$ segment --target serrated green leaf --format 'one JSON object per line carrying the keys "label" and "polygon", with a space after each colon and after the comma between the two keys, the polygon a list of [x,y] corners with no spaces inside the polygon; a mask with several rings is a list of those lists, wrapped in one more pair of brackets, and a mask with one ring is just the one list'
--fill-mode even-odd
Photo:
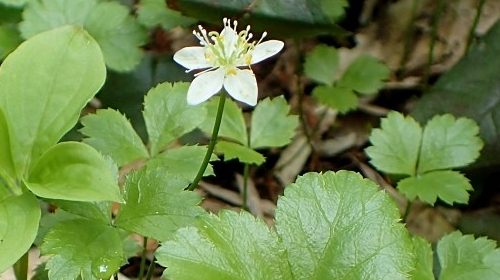
{"label": "serrated green leaf", "polygon": [[473,235],[463,235],[459,232],[454,232],[442,238],[438,243],[437,248],[438,256],[441,268],[439,280],[493,280],[500,278],[500,249],[496,248],[496,242],[485,238],[474,239]]}
{"label": "serrated green leaf", "polygon": [[15,25],[11,25],[3,24],[5,25],[0,25],[0,60],[2,60],[19,45],[22,41],[22,40],[19,33]]}
{"label": "serrated green leaf", "polygon": [[62,222],[56,225],[45,237],[41,249],[42,254],[51,256],[46,265],[48,270],[49,278],[53,280],[59,280],[76,279],[79,275],[83,279],[109,279],[119,268],[125,260],[122,248],[122,240],[120,236],[119,230],[114,227],[91,220],[81,219]]}
{"label": "serrated green leaf", "polygon": [[31,162],[35,161],[43,152],[53,145],[72,127],[76,124],[81,110],[100,88],[105,80],[105,68],[101,51],[96,42],[81,28],[65,26],[33,37],[19,46],[14,52],[9,55],[1,65],[0,78],[0,108],[3,112],[6,122],[9,127],[10,147],[18,179],[25,176]]}
{"label": "serrated green leaf", "polygon": [[384,80],[388,79],[390,72],[389,68],[375,58],[367,55],[362,55],[354,60],[348,67],[338,82],[340,86],[352,89],[359,93],[367,95],[372,95],[378,92],[384,86]]}
{"label": "serrated green leaf", "polygon": [[215,150],[219,153],[224,154],[224,159],[229,160],[237,158],[241,162],[249,164],[253,164],[260,165],[265,161],[265,157],[261,154],[243,145],[232,142],[222,141],[218,141],[216,145]]}
{"label": "serrated green leaf", "polygon": [[266,98],[258,104],[252,114],[250,140],[250,147],[254,149],[269,147],[280,147],[289,143],[294,135],[298,124],[298,117],[295,115],[289,115],[290,107],[282,95],[273,99]]}
{"label": "serrated green leaf", "polygon": [[111,209],[112,203],[108,201],[90,202],[69,201],[65,200],[50,200],[50,203],[67,212],[84,218],[96,220],[100,221],[104,223],[111,223]]}
{"label": "serrated green leaf", "polygon": [[13,196],[0,201],[0,253],[0,273],[4,271],[11,266],[29,250],[36,236],[41,213],[38,202],[32,194],[28,193],[19,196]]}
{"label": "serrated green leaf", "polygon": [[167,267],[164,274],[168,279],[187,280],[229,280],[238,279],[242,280],[259,279],[266,280],[277,279],[289,280],[293,279],[291,274],[289,265],[286,260],[286,253],[275,233],[268,228],[261,220],[257,220],[247,212],[238,213],[222,210],[218,216],[210,215],[204,216],[195,227],[181,228],[176,234],[174,239],[163,243],[156,255],[159,263]]}
{"label": "serrated green leaf", "polygon": [[[224,110],[218,135],[220,137],[227,138],[238,142],[241,144],[246,145],[248,141],[247,138],[247,130],[246,125],[241,108],[231,99],[226,98],[225,103]],[[211,136],[219,102],[219,96],[215,96],[205,103],[208,112],[208,116],[204,122],[199,126],[203,131]]]}
{"label": "serrated green leaf", "polygon": [[150,167],[129,175],[127,178],[125,188],[125,203],[121,208],[120,212],[115,224],[120,227],[160,241],[170,238],[177,229],[181,227],[190,225],[194,223],[196,217],[204,214],[203,209],[197,206],[201,201],[201,197],[197,194],[193,192],[184,190],[185,184],[178,185],[177,180],[172,180],[170,176],[176,177],[176,174],[164,169]]}
{"label": "serrated green leaf", "polygon": [[418,123],[411,117],[405,117],[401,114],[397,112],[391,112],[381,122],[381,129],[374,129],[370,137],[372,145],[365,150],[371,159],[371,163],[378,169],[387,173],[412,175],[416,175],[416,165],[419,154],[419,148],[422,135],[422,129]]}
{"label": "serrated green leaf", "polygon": [[64,221],[74,220],[82,218],[74,214],[70,213],[58,208],[54,213],[48,212],[44,212],[40,220],[38,231],[37,235],[33,243],[38,247],[40,247],[43,241],[43,239],[50,230],[56,225]]}
{"label": "serrated green leaf", "polygon": [[335,74],[338,68],[339,58],[337,50],[333,47],[329,47],[325,45],[318,45],[309,53],[306,56],[304,64],[304,74],[309,78],[317,82],[327,85],[333,85],[335,78]]}
{"label": "serrated green leaf", "polygon": [[312,92],[314,97],[321,103],[333,109],[337,110],[341,113],[345,113],[352,110],[356,108],[358,104],[358,98],[352,90],[347,88],[338,87],[320,86],[316,86]]}
{"label": "serrated green leaf", "polygon": [[[179,186],[182,189],[192,182],[195,177],[207,151],[207,147],[203,146],[182,146],[181,148],[169,149],[158,155],[146,164],[150,166],[162,169],[170,174],[169,179],[172,183]],[[203,176],[213,175],[213,168],[209,163]],[[211,157],[211,161],[216,160],[216,156],[212,155]]]}
{"label": "serrated green leaf", "polygon": [[119,71],[128,71],[134,68],[141,60],[143,53],[140,48],[146,41],[147,37],[145,32],[130,14],[126,7],[115,2],[101,2],[94,0],[36,0],[29,3],[23,14],[23,21],[20,25],[20,29],[23,36],[27,38],[46,30],[65,25],[75,25],[85,28],[96,40],[101,48],[108,66],[113,69]]}
{"label": "serrated green leaf", "polygon": [[140,0],[138,7],[138,19],[140,23],[150,28],[154,27],[158,25],[167,30],[171,29],[178,26],[188,26],[196,23],[196,20],[188,17],[183,16],[180,12],[169,9],[166,4],[164,0]]}
{"label": "serrated green leaf", "polygon": [[413,236],[412,240],[415,254],[416,258],[416,265],[415,269],[411,274],[411,280],[435,280],[435,278],[432,270],[433,268],[433,252],[430,244],[426,240],[422,238],[417,236]]}
{"label": "serrated green leaf", "polygon": [[433,170],[453,168],[465,166],[471,163],[479,156],[479,152],[483,145],[481,140],[478,136],[479,128],[475,122],[466,118],[460,118],[456,119],[450,114],[436,116],[429,121],[424,129],[421,149],[421,153],[418,166],[418,172],[422,173]]}
{"label": "serrated green leaf", "polygon": [[206,119],[206,109],[202,106],[191,106],[187,104],[186,96],[189,85],[188,83],[164,83],[158,85],[150,90],[144,100],[144,117],[151,147],[151,154],[155,155],[162,151],[168,144],[199,126]]}
{"label": "serrated green leaf", "polygon": [[80,131],[89,138],[85,138],[84,142],[92,146],[105,155],[110,156],[120,167],[137,159],[143,159],[148,157],[148,151],[126,117],[115,110],[109,109],[99,110],[94,114],[90,114],[80,119],[84,127]]}
{"label": "serrated green leaf", "polygon": [[433,205],[436,201],[438,197],[442,200],[451,205],[456,202],[459,203],[467,203],[469,198],[469,193],[467,192],[473,190],[467,178],[458,172],[454,171],[434,171],[413,177],[405,178],[398,183],[398,189],[411,200],[413,200],[417,197],[426,202]]}
{"label": "serrated green leaf", "polygon": [[403,225],[397,222],[400,216],[399,211],[392,199],[372,182],[363,178],[357,173],[346,171],[335,172],[327,172],[323,174],[311,173],[302,176],[293,184],[285,188],[285,195],[279,199],[276,211],[276,228],[287,249],[290,266],[296,279],[407,279],[408,274],[414,269],[414,260],[411,241]]}
{"label": "serrated green leaf", "polygon": [[77,142],[64,142],[56,145],[43,154],[30,171],[29,176],[26,182],[27,187],[34,193],[39,196],[47,198],[81,201],[101,201],[105,200],[118,202],[122,201],[116,175],[109,161],[105,160],[101,154],[91,147],[83,143]]}

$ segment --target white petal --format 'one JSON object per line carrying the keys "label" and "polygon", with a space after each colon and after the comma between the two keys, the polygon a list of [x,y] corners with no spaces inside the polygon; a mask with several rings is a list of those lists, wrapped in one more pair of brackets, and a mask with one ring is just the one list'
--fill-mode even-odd
{"label": "white petal", "polygon": [[190,70],[195,69],[208,68],[214,66],[208,62],[208,61],[205,57],[205,47],[185,47],[175,53],[173,58],[175,62]]}
{"label": "white petal", "polygon": [[227,74],[224,81],[224,87],[227,91],[233,98],[237,100],[245,103],[252,106],[255,106],[257,102],[258,92],[257,82],[255,76],[251,70],[247,69],[243,70],[235,68],[235,74]]}
{"label": "white petal", "polygon": [[220,91],[223,85],[225,71],[220,68],[213,71],[209,71],[199,75],[192,82],[189,88],[187,95],[187,103],[191,105],[196,105],[205,101]]}
{"label": "white petal", "polygon": [[220,34],[223,40],[224,49],[225,55],[226,57],[230,57],[233,52],[234,52],[238,38],[238,35],[236,31],[230,27],[227,26],[222,30],[221,34]]}
{"label": "white petal", "polygon": [[271,40],[263,42],[257,45],[252,53],[252,59],[251,64],[257,63],[274,55],[278,53],[283,48],[284,44],[282,41],[276,40]]}

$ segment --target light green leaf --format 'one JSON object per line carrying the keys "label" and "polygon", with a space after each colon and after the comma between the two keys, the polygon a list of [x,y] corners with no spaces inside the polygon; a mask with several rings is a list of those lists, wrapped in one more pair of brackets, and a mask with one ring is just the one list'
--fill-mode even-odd
{"label": "light green leaf", "polygon": [[170,173],[168,169],[156,168],[149,167],[128,175],[125,187],[125,204],[121,206],[120,212],[115,224],[120,227],[160,241],[170,238],[177,229],[181,227],[190,225],[194,222],[196,217],[204,214],[203,209],[197,206],[201,201],[201,197],[194,192],[184,190],[186,184],[178,184],[178,180],[172,180],[170,176],[175,177],[176,173]]}
{"label": "light green leaf", "polygon": [[49,200],[51,204],[52,204],[63,210],[68,213],[74,214],[84,218],[96,220],[101,221],[104,223],[111,223],[111,209],[112,203],[108,201],[90,202],[71,201],[65,200]]}
{"label": "light green leaf", "polygon": [[11,266],[29,250],[36,236],[41,213],[38,202],[32,194],[28,193],[19,196],[13,196],[0,201],[0,253],[0,273],[4,271]]}
{"label": "light green leaf", "polygon": [[148,151],[126,117],[115,110],[109,109],[105,110],[99,110],[94,114],[90,114],[82,118],[81,122],[84,126],[80,131],[89,138],[85,138],[84,142],[92,146],[105,155],[110,156],[120,167],[137,159],[143,159],[148,157]]}
{"label": "light green leaf", "polygon": [[[224,110],[218,136],[236,141],[241,144],[246,145],[248,141],[247,130],[246,124],[241,109],[233,100],[226,98],[225,103]],[[208,112],[208,116],[200,126],[200,127],[206,134],[211,135],[213,128],[220,98],[219,96],[215,96],[205,103]]]}
{"label": "light green leaf", "polygon": [[473,235],[463,235],[459,232],[454,232],[442,238],[438,243],[437,248],[438,256],[441,268],[439,280],[492,280],[500,278],[500,249],[496,248],[496,242],[485,238],[474,239]]}
{"label": "light green leaf", "polygon": [[278,279],[289,280],[294,279],[291,274],[286,253],[275,232],[271,231],[268,226],[260,220],[256,220],[251,214],[244,212],[238,213],[222,210],[218,216],[212,215],[203,216],[196,227],[181,228],[176,234],[174,239],[163,243],[156,255],[159,263],[167,267],[164,273],[167,279],[188,280],[232,280],[236,279],[243,280],[260,279],[265,280]]}
{"label": "light green leaf", "polygon": [[145,32],[130,14],[129,10],[126,7],[115,2],[110,2],[91,0],[36,0],[29,3],[23,14],[23,21],[20,25],[21,32],[24,37],[28,38],[40,32],[64,25],[75,25],[85,28],[96,40],[101,48],[108,66],[113,69],[119,71],[128,71],[133,69],[141,60],[143,53],[140,48],[146,41],[147,37]]}
{"label": "light green leaf", "polygon": [[243,145],[232,142],[222,141],[218,141],[215,148],[218,153],[224,154],[224,159],[227,160],[235,159],[236,158],[243,163],[260,165],[265,161],[265,157],[261,154]]}
{"label": "light green leaf", "polygon": [[19,45],[22,41],[19,32],[16,27],[17,26],[13,25],[3,24],[5,25],[0,25],[0,60],[2,60]]}
{"label": "light green leaf", "polygon": [[422,238],[414,235],[412,239],[413,243],[414,250],[416,257],[416,269],[410,274],[412,275],[411,280],[435,280],[433,272],[433,252],[430,244],[426,240]]}
{"label": "light green leaf", "polygon": [[475,122],[466,118],[461,118],[455,119],[450,113],[445,115],[435,116],[429,121],[424,129],[421,150],[421,154],[418,168],[418,172],[421,173],[433,170],[453,168],[465,166],[473,162],[478,156],[483,144],[481,140],[478,136],[479,128]]}
{"label": "light green leaf", "polygon": [[467,192],[473,190],[467,178],[458,172],[454,171],[434,171],[425,174],[407,178],[402,180],[398,184],[398,189],[411,200],[413,200],[417,197],[426,202],[433,205],[436,201],[438,197],[447,203],[451,205],[455,202],[460,203],[467,203],[469,198],[469,193]]}
{"label": "light green leaf", "polygon": [[49,279],[54,280],[59,280],[76,279],[79,275],[83,279],[89,280],[98,279],[109,279],[119,268],[125,261],[122,246],[122,240],[119,230],[114,227],[95,221],[84,219],[78,219],[61,222],[57,224],[45,237],[41,247],[42,254],[51,256],[45,267],[49,270]]}
{"label": "light green leaf", "polygon": [[144,117],[151,147],[151,154],[155,155],[162,151],[168,144],[180,137],[186,133],[191,131],[201,124],[206,119],[206,109],[202,106],[191,106],[187,104],[186,96],[189,85],[188,83],[163,83],[150,90],[144,100]]}
{"label": "light green leaf", "polygon": [[293,184],[285,188],[285,195],[279,199],[276,211],[276,228],[287,250],[288,258],[295,279],[407,279],[408,274],[414,269],[414,260],[411,241],[404,226],[397,222],[400,217],[399,211],[392,199],[372,182],[363,178],[357,173],[346,171],[335,172],[327,172],[323,174],[311,173],[302,176]]}
{"label": "light green leaf", "polygon": [[54,146],[45,153],[35,164],[31,170],[26,183],[28,188],[37,195],[45,198],[58,199],[81,201],[102,201],[104,200],[121,202],[122,200],[116,176],[109,161],[105,160],[101,154],[91,147],[83,143],[75,142],[63,142]]}
{"label": "light green leaf", "polygon": [[197,20],[187,17],[183,16],[180,12],[169,9],[166,4],[165,0],[140,0],[138,7],[138,18],[139,22],[146,26],[150,28],[154,27],[158,25],[167,30],[171,29],[178,26],[188,26],[194,24]]}
{"label": "light green leaf", "polygon": [[[181,148],[169,149],[158,155],[147,163],[148,166],[153,166],[164,170],[165,173],[169,173],[169,179],[174,184],[179,186],[182,189],[192,182],[195,177],[207,151],[207,147],[203,146],[182,146]],[[213,170],[211,165],[209,164],[206,169],[204,175],[205,176],[214,175]],[[211,155],[211,159],[212,161],[217,159],[215,155]]]}
{"label": "light green leaf", "polygon": [[336,48],[323,45],[318,45],[309,53],[306,56],[304,64],[304,72],[307,77],[319,83],[331,86],[335,80],[335,75],[337,71],[339,61],[339,57]]}
{"label": "light green leaf", "polygon": [[10,147],[9,133],[7,124],[1,109],[0,110],[0,156],[0,173],[0,180],[3,179],[9,185],[14,186],[16,177],[14,164],[12,158]]}
{"label": "light green leaf", "polygon": [[100,88],[104,82],[106,73],[101,51],[93,39],[81,28],[65,26],[33,37],[19,46],[2,64],[0,70],[0,108],[3,112],[6,122],[9,127],[10,146],[15,167],[18,178],[25,176],[31,162],[35,161],[46,150],[53,145],[71,128],[76,124],[81,110]]}
{"label": "light green leaf", "polygon": [[372,95],[378,92],[384,86],[384,80],[389,78],[390,71],[388,67],[373,57],[366,55],[362,55],[352,62],[348,67],[338,82],[340,86],[352,89],[359,93],[367,95]]}
{"label": "light green leaf", "polygon": [[337,110],[341,113],[346,113],[356,108],[358,104],[358,98],[355,94],[351,89],[339,87],[321,86],[316,86],[313,91],[313,96],[321,103],[333,109]]}
{"label": "light green leaf", "polygon": [[267,98],[259,103],[252,114],[251,125],[251,130],[250,147],[254,149],[268,147],[280,147],[289,143],[294,135],[298,124],[298,117],[295,115],[289,115],[290,107],[282,95],[271,100],[272,99]]}
{"label": "light green leaf", "polygon": [[32,0],[0,0],[0,4],[5,4],[3,5],[11,6],[20,7],[24,5],[30,1]]}
{"label": "light green leaf", "polygon": [[415,175],[416,171],[416,165],[419,154],[419,148],[422,135],[422,129],[418,123],[411,117],[405,117],[401,114],[397,112],[390,112],[388,116],[381,121],[381,129],[374,129],[370,137],[372,145],[365,150],[371,159],[371,163],[379,170],[389,173],[398,174]]}

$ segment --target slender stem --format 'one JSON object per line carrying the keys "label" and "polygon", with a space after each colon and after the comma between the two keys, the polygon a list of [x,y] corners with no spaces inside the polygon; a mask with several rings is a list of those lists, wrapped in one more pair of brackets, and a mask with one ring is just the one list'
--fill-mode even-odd
{"label": "slender stem", "polygon": [[466,53],[468,52],[473,40],[475,36],[474,35],[476,29],[486,0],[480,0],[473,23],[469,31],[465,54]]}
{"label": "slender stem", "polygon": [[140,268],[138,278],[140,280],[142,280],[144,275],[146,263],[147,245],[148,239],[147,237],[143,237],[143,248],[141,256]]}
{"label": "slender stem", "polygon": [[27,280],[28,278],[28,271],[29,255],[29,251],[27,251],[14,265],[14,273],[17,280]]}
{"label": "slender stem", "polygon": [[408,200],[407,204],[403,218],[403,222],[407,222],[407,219],[411,211],[412,203],[412,201],[410,200]]}
{"label": "slender stem", "polygon": [[248,185],[249,169],[250,165],[247,163],[245,163],[244,166],[243,186],[243,195],[242,193],[243,200],[242,207],[244,210],[248,210],[248,202],[247,204],[248,196]]}
{"label": "slender stem", "polygon": [[144,279],[148,280],[152,280],[150,279],[152,278],[154,269],[155,263],[154,259],[153,259],[150,264],[147,271],[146,278]]}
{"label": "slender stem", "polygon": [[219,130],[221,124],[225,101],[226,97],[226,93],[223,91],[221,91],[216,118],[213,129],[211,139],[206,152],[205,157],[192,184],[186,190],[193,190],[197,188],[198,184],[202,177],[207,167],[213,152],[216,143]]}

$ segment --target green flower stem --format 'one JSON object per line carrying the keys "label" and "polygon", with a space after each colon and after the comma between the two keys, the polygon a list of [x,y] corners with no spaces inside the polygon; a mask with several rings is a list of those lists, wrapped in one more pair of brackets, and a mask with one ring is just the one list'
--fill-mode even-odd
{"label": "green flower stem", "polygon": [[155,260],[153,259],[150,264],[148,268],[146,276],[146,280],[151,280],[151,278],[152,278],[155,265]]}
{"label": "green flower stem", "polygon": [[144,275],[146,262],[147,246],[148,239],[147,237],[143,237],[143,248],[141,258],[139,273],[138,278],[140,280],[142,280]]}
{"label": "green flower stem", "polygon": [[198,187],[198,184],[202,177],[207,167],[213,152],[216,143],[219,130],[221,124],[224,107],[226,96],[225,91],[221,91],[216,118],[214,125],[210,142],[204,159],[201,165],[195,178],[192,183],[187,189],[192,191]]}
{"label": "green flower stem", "polygon": [[469,31],[467,43],[465,53],[468,53],[469,50],[471,45],[474,38],[474,33],[479,21],[483,8],[486,1],[484,0],[480,0],[473,23]]}
{"label": "green flower stem", "polygon": [[15,278],[18,280],[28,280],[28,271],[29,255],[29,251],[27,251],[14,265],[14,270]]}
{"label": "green flower stem", "polygon": [[245,163],[244,166],[243,186],[243,192],[242,197],[243,201],[242,206],[243,209],[248,211],[248,202],[247,204],[248,196],[248,185],[249,169],[250,165],[247,163]]}

